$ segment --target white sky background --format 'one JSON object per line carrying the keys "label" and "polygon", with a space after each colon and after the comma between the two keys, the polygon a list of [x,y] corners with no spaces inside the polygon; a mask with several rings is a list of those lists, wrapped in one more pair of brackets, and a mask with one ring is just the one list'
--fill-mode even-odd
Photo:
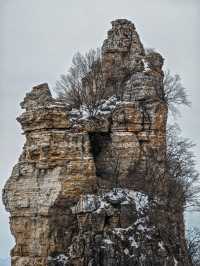
{"label": "white sky background", "polygon": [[[98,0],[0,0],[0,76],[0,123],[1,127],[0,134],[0,184],[2,188],[21,152],[24,140],[21,134],[21,129],[15,119],[21,112],[19,105],[25,94],[33,86],[47,81],[52,89],[60,74],[64,73],[69,67],[73,54],[78,50],[83,52],[101,45],[106,36],[106,32],[111,28],[110,21],[119,18],[127,18],[134,22],[138,32],[145,47],[154,47],[164,56],[166,65],[172,72],[180,74],[184,85],[188,90],[192,103],[192,109],[185,108],[182,113],[182,117],[179,121],[183,131],[183,135],[192,139],[197,145],[195,152],[198,163],[200,159],[200,96],[199,85],[200,45],[199,28],[200,24],[198,17],[200,9],[199,0]],[[7,257],[12,244],[12,239],[10,234],[7,215],[1,202],[0,204],[0,257]],[[200,216],[189,214],[190,224],[200,224]],[[200,162],[197,167],[200,169]]]}

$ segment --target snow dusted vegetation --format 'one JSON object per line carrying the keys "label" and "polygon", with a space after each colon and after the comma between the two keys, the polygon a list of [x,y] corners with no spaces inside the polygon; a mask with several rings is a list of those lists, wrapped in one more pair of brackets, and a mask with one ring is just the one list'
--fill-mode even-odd
{"label": "snow dusted vegetation", "polygon": [[[107,245],[114,245],[116,242],[116,237],[124,241],[128,241],[129,245],[129,248],[124,249],[124,253],[128,256],[134,256],[136,250],[144,248],[142,239],[148,242],[152,237],[155,228],[149,224],[149,219],[148,212],[151,207],[149,201],[147,194],[128,189],[114,188],[113,190],[107,191],[102,192],[101,195],[95,195],[91,194],[83,195],[77,204],[77,205],[72,208],[72,212],[77,214],[86,213],[93,213],[99,215],[106,212],[112,215],[114,211],[113,206],[116,208],[126,207],[128,206],[134,210],[135,210],[135,218],[131,226],[125,227],[115,227],[111,230],[109,234],[105,234],[101,247],[102,248],[106,248]],[[158,249],[165,251],[164,243],[163,242],[158,242]]]}
{"label": "snow dusted vegetation", "polygon": [[96,117],[110,115],[115,109],[115,108],[121,104],[127,103],[131,103],[119,100],[116,96],[112,96],[107,99],[103,99],[94,109],[92,115],[91,113],[86,105],[81,105],[79,109],[77,109],[73,108],[70,112],[70,117],[72,122],[91,119],[91,117]]}
{"label": "snow dusted vegetation", "polygon": [[116,188],[108,192],[105,192],[98,196],[91,194],[82,195],[82,196],[77,205],[72,208],[73,212],[89,212],[98,211],[101,209],[109,207],[110,204],[120,204],[125,205],[131,203],[131,202],[135,204],[137,212],[139,212],[143,213],[144,209],[148,208],[148,197],[146,194],[132,190],[126,189],[120,189]]}

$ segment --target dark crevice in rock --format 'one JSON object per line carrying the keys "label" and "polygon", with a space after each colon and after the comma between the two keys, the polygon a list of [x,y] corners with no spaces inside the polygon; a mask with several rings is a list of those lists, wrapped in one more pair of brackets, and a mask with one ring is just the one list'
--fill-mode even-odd
{"label": "dark crevice in rock", "polygon": [[112,142],[111,137],[109,132],[92,132],[94,133],[89,133],[89,135],[91,146],[91,151],[93,155],[95,161],[98,157],[98,156],[102,150],[104,146],[108,146],[106,145]]}

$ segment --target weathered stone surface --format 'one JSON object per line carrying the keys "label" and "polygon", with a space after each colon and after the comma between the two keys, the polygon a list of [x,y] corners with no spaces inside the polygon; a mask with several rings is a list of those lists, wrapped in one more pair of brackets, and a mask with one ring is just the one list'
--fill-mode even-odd
{"label": "weathered stone surface", "polygon": [[163,74],[162,70],[163,60],[161,55],[152,51],[145,53],[133,23],[124,19],[114,21],[102,48],[102,62],[104,77],[107,88],[111,92],[118,86],[120,98],[112,97],[106,100],[101,109],[93,119],[84,118],[79,111],[72,109],[63,102],[53,99],[47,84],[42,84],[33,88],[31,92],[27,94],[21,106],[25,111],[18,119],[22,126],[26,139],[23,151],[6,184],[3,193],[3,200],[7,210],[11,214],[10,221],[11,231],[16,240],[16,244],[11,253],[13,266],[47,266],[66,265],[75,266],[150,265],[185,266],[189,265],[185,247],[183,214],[182,209],[174,210],[166,201],[168,178],[165,174],[164,164],[166,149],[166,131],[167,107],[163,100]]}
{"label": "weathered stone surface", "polygon": [[68,112],[71,109],[65,103],[59,102],[52,98],[51,93],[49,89],[47,84],[41,84],[41,85],[33,87],[32,91],[26,94],[26,96],[21,104],[21,107],[26,110],[21,116],[16,119],[21,123],[24,132],[45,129],[66,129],[70,127],[70,122]]}

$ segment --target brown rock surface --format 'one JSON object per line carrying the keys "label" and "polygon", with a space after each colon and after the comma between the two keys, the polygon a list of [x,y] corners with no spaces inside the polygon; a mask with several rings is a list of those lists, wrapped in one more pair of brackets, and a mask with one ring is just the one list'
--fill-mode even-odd
{"label": "brown rock surface", "polygon": [[115,100],[110,112],[100,114],[92,120],[78,117],[73,119],[73,112],[66,104],[52,98],[48,85],[44,84],[34,87],[31,92],[27,94],[21,106],[26,110],[18,119],[22,126],[26,139],[22,154],[4,188],[3,199],[6,208],[10,213],[10,221],[11,231],[16,240],[16,244],[11,253],[13,266],[45,266],[68,265],[72,266],[153,265],[185,266],[189,265],[185,248],[183,214],[182,209],[178,211],[168,207],[166,203],[167,186],[168,182],[164,167],[166,147],[166,131],[167,107],[163,100],[163,74],[162,70],[163,60],[160,54],[152,52],[146,54],[134,26],[130,21],[124,19],[114,21],[102,48],[102,61],[104,77],[109,90],[112,90],[114,85],[119,85],[121,97],[121,101]]}

